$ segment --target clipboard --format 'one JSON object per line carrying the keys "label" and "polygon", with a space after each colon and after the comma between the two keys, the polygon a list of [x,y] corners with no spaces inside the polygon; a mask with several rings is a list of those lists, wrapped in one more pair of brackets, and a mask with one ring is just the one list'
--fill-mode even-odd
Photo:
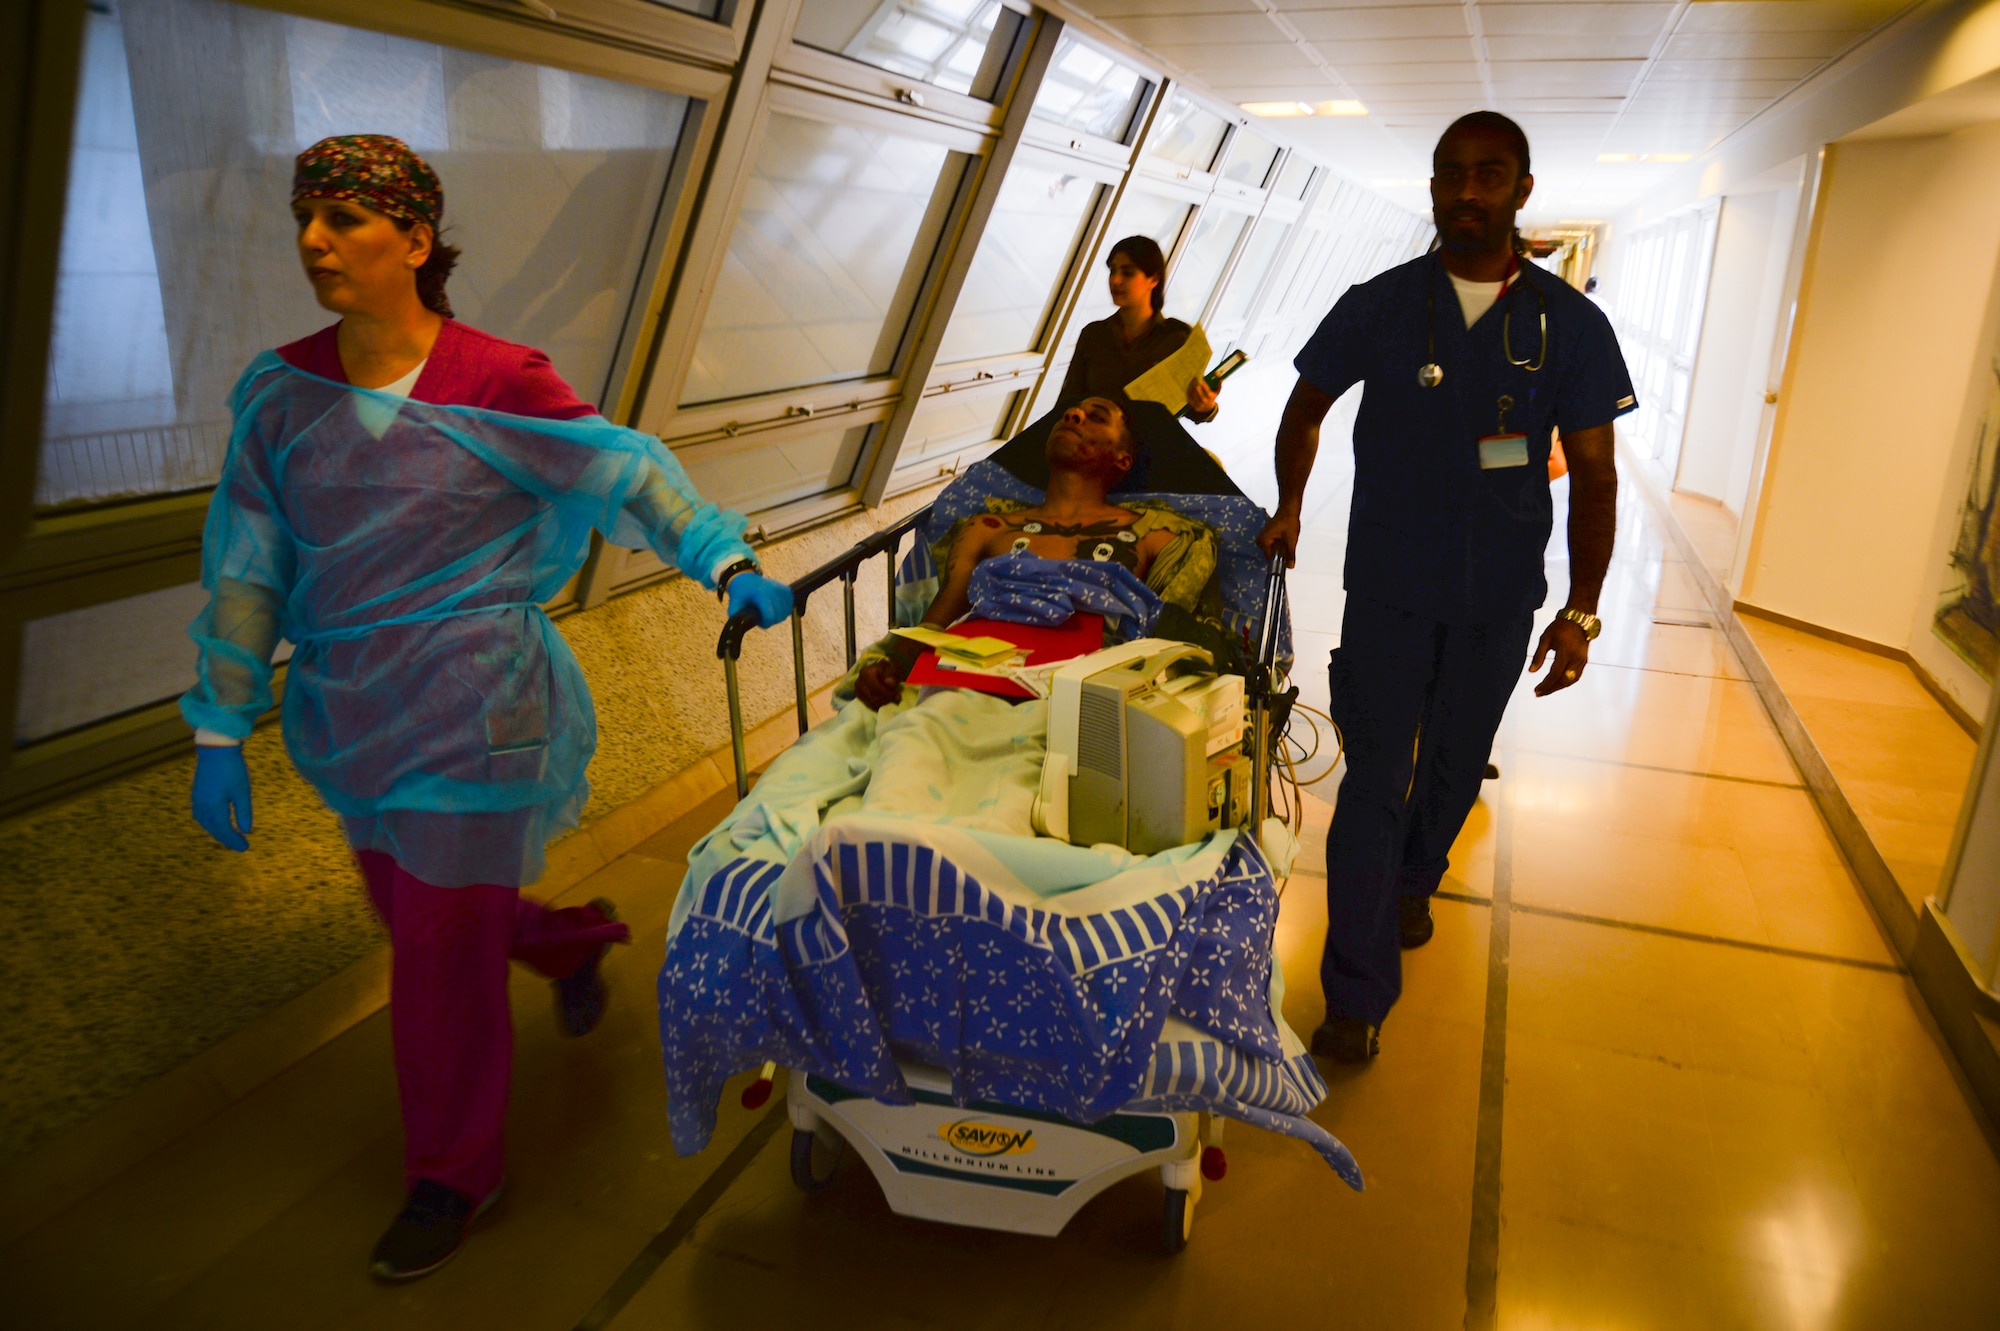
{"label": "clipboard", "polygon": [[1196,324],[1181,347],[1127,384],[1124,390],[1127,397],[1135,401],[1153,401],[1174,411],[1185,406],[1186,386],[1201,373],[1210,353],[1210,345],[1201,326]]}

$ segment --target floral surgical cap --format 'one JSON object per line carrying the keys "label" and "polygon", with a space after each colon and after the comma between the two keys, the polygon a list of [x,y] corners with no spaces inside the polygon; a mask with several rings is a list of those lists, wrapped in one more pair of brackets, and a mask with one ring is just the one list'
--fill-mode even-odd
{"label": "floral surgical cap", "polygon": [[340,199],[353,202],[407,224],[424,222],[436,228],[442,217],[443,193],[437,174],[401,140],[390,136],[365,134],[328,137],[297,156],[292,194],[293,205],[306,198]]}

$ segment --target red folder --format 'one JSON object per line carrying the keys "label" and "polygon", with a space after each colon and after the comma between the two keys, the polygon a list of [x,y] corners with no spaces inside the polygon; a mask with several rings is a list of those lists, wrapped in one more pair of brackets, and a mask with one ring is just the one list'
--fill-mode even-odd
{"label": "red folder", "polygon": [[[1100,650],[1103,645],[1103,617],[1079,611],[1061,625],[1053,627],[1032,626],[974,618],[953,626],[951,632],[968,637],[988,636],[998,638],[1026,649],[1026,664],[1045,664],[1072,659]],[[926,649],[914,664],[906,682],[915,686],[935,685],[970,689],[1008,698],[1027,699],[1036,696],[1027,688],[1002,677],[953,670],[940,664],[934,651]]]}

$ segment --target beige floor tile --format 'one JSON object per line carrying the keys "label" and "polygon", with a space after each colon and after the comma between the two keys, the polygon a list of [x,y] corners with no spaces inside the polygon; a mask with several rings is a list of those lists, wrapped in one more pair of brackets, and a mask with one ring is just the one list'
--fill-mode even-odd
{"label": "beige floor tile", "polygon": [[1798,788],[1527,752],[1518,755],[1508,779],[1520,826],[1537,831],[1605,831],[1757,853],[1786,852],[1809,855],[1833,849],[1829,834],[1809,794]]}
{"label": "beige floor tile", "polygon": [[1717,1209],[1717,1189],[1706,1141],[1706,1121],[1693,1074],[1658,1058],[1608,1052],[1585,1044],[1510,1031],[1507,1050],[1507,1098],[1503,1139],[1503,1216],[1533,1216],[1590,1226],[1632,1238],[1702,1247]]}
{"label": "beige floor tile", "polygon": [[1749,889],[1758,906],[1770,941],[1778,946],[1888,964],[1898,961],[1845,862],[1829,845],[1817,853],[1738,849]]}
{"label": "beige floor tile", "polygon": [[1510,707],[1507,724],[1515,742],[1522,749],[1797,784],[1799,775],[1752,685],[1742,681],[1631,670],[1589,672],[1572,688],[1542,699],[1517,694]]}
{"label": "beige floor tile", "polygon": [[1920,707],[1931,700],[1907,665],[1886,655],[1847,646],[1748,612],[1741,615],[1742,623],[1782,685],[1792,696]]}
{"label": "beige floor tile", "polygon": [[1800,1085],[1814,1084],[1815,1066],[1805,1031],[1795,1011],[1792,991],[1773,972],[1768,954],[1517,911],[1513,913],[1508,1032],[1588,1045],[1604,1052],[1657,1061],[1676,1069],[1698,1069]]}
{"label": "beige floor tile", "polygon": [[1632,1237],[1588,1222],[1522,1215],[1509,1217],[1501,1236],[1498,1325],[1504,1331],[1573,1331],[1615,1328],[1619,1331],[1681,1331],[1698,1326],[1707,1331],[1753,1331],[1796,1324],[1785,1320],[1790,1308],[1773,1286],[1775,1274],[1673,1243]]}
{"label": "beige floor tile", "polygon": [[1513,899],[1527,904],[1745,941],[1769,942],[1768,933],[1741,861],[1732,848],[1610,831],[1593,832],[1585,828],[1538,826],[1525,814],[1515,835]]}
{"label": "beige floor tile", "polygon": [[1704,593],[1686,565],[1677,562],[1628,560],[1622,558],[1614,561],[1600,595],[1600,614],[1608,619],[1647,614],[1676,618],[1710,618],[1710,609]]}
{"label": "beige floor tile", "polygon": [[[1674,614],[1647,609],[1630,618],[1606,619],[1602,636],[1591,646],[1590,662],[1593,667],[1641,669],[1659,672],[1745,680],[1749,677],[1719,630],[1685,623],[1657,623],[1654,616],[1691,618],[1686,611]],[[1611,614],[1601,608],[1601,615]]]}

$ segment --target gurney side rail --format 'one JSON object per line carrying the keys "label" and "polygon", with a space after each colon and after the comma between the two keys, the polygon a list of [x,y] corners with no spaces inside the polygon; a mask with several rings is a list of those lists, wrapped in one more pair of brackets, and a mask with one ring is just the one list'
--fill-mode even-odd
{"label": "gurney side rail", "polygon": [[[888,622],[894,624],[897,560],[903,537],[929,518],[928,506],[861,540],[839,556],[789,584],[795,601],[791,624],[797,725],[801,736],[810,728],[802,620],[811,594],[837,579],[841,582],[844,614],[845,660],[852,668],[858,653],[855,605],[855,586],[861,564],[878,555],[886,555],[886,575]],[[723,626],[716,653],[724,663],[736,784],[739,799],[749,791],[745,731],[741,713],[738,667],[744,637],[758,625],[754,612],[744,611],[730,618]]]}

